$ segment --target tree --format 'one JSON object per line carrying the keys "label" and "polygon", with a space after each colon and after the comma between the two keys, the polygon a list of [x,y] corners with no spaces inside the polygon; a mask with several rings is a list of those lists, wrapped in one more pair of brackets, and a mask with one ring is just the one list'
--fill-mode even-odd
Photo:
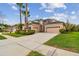
{"label": "tree", "polygon": [[67,20],[67,22],[63,24],[65,28],[65,29],[68,33],[69,29],[70,25],[71,26],[69,22],[69,20]]}
{"label": "tree", "polygon": [[79,25],[77,25],[77,29],[79,32]]}
{"label": "tree", "polygon": [[[16,30],[19,30],[20,28],[20,24],[16,24],[14,25],[16,28]],[[23,26],[25,24],[21,24]]]}
{"label": "tree", "polygon": [[21,15],[22,11],[23,3],[17,3],[18,7],[19,5],[20,17],[20,30],[22,30],[22,16]]}
{"label": "tree", "polygon": [[26,2],[25,6],[26,4],[25,9],[26,10],[22,11],[22,13],[25,17],[25,30],[28,30],[28,17],[30,17],[28,9],[28,4]]}
{"label": "tree", "polygon": [[79,31],[79,25],[69,23],[69,21],[68,19],[66,23],[64,23],[64,25],[66,32],[68,32]]}
{"label": "tree", "polygon": [[0,24],[0,32],[4,31],[8,31],[5,29],[7,29],[11,26],[7,24]]}

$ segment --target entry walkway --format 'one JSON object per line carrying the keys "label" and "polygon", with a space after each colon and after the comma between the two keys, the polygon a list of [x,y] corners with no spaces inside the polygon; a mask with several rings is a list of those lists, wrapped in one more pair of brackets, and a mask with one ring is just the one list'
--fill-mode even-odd
{"label": "entry walkway", "polygon": [[4,36],[8,38],[5,40],[1,40],[0,43],[0,56],[24,56],[28,54],[30,53],[28,52],[31,52],[33,50],[38,52],[44,55],[51,56],[61,56],[59,55],[64,56],[69,55],[67,56],[74,55],[74,56],[77,55],[75,56],[79,55],[79,54],[67,51],[56,48],[42,44],[44,43],[53,37],[57,35],[58,34],[48,33],[35,33],[37,34],[26,36],[25,36],[17,38],[5,35]]}

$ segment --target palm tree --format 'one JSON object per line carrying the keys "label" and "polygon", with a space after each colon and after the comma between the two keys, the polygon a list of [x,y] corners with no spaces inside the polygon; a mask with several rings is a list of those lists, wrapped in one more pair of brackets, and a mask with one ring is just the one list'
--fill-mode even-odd
{"label": "palm tree", "polygon": [[29,14],[28,7],[28,3],[26,3],[26,12],[25,17],[26,15],[25,24],[26,27],[24,28],[28,30],[28,18],[30,15]]}
{"label": "palm tree", "polygon": [[28,17],[30,16],[29,13],[28,8],[28,4],[26,2],[26,8],[23,12],[22,10],[22,13],[25,17],[25,30],[28,30]]}
{"label": "palm tree", "polygon": [[19,5],[20,17],[20,30],[22,30],[22,16],[21,15],[22,11],[23,3],[17,3],[18,7]]}

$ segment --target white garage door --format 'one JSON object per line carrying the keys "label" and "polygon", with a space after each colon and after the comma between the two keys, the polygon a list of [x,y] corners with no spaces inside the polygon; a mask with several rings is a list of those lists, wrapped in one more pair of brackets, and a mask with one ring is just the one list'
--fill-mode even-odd
{"label": "white garage door", "polygon": [[59,28],[48,28],[47,27],[46,32],[53,33],[59,33]]}

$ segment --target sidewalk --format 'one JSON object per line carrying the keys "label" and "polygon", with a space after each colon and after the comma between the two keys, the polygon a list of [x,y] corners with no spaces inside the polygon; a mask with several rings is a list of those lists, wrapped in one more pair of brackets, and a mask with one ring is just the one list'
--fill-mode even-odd
{"label": "sidewalk", "polygon": [[72,52],[64,50],[57,48],[51,47],[46,45],[42,45],[38,48],[34,50],[44,55],[49,56],[79,56],[79,54],[77,53]]}

